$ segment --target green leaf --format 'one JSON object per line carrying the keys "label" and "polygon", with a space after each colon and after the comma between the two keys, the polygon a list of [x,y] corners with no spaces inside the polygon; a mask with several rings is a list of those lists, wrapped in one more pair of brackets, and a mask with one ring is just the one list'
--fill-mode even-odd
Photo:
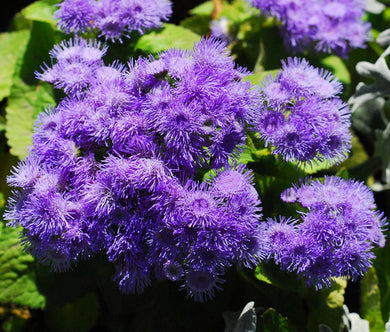
{"label": "green leaf", "polygon": [[38,21],[48,23],[53,26],[56,25],[56,21],[53,17],[54,12],[58,9],[57,8],[50,4],[45,2],[46,1],[39,1],[35,2],[23,9],[21,13],[26,19],[34,21]]}
{"label": "green leaf", "polygon": [[[230,3],[224,0],[223,4],[222,11],[220,15],[221,17],[225,17],[230,20],[234,22],[240,22],[258,13],[258,10],[253,7],[249,6],[247,2],[242,0],[236,0]],[[212,1],[207,1],[189,11],[191,15],[208,16],[210,17],[214,8],[214,5]]]}
{"label": "green leaf", "polygon": [[258,85],[267,77],[271,75],[273,76],[271,77],[275,77],[279,71],[280,70],[271,70],[269,71],[264,71],[249,75],[246,76],[243,80],[243,81],[247,81],[251,82],[252,85]]}
{"label": "green leaf", "polygon": [[294,332],[298,330],[289,322],[287,318],[285,318],[274,309],[269,307],[259,319],[258,324],[256,331],[259,332]]}
{"label": "green leaf", "polygon": [[207,35],[210,31],[210,16],[198,15],[187,18],[180,23],[180,26],[190,30],[195,33],[199,35]]}
{"label": "green leaf", "polygon": [[319,171],[325,170],[330,168],[331,167],[330,163],[326,160],[322,161],[312,161],[310,164],[308,163],[292,162],[293,165],[297,165],[296,166],[307,174],[313,174]]}
{"label": "green leaf", "polygon": [[350,84],[351,78],[348,69],[344,63],[341,58],[334,55],[330,55],[321,61],[324,66],[328,67],[331,71],[339,80],[345,84]]}
{"label": "green leaf", "polygon": [[258,265],[256,268],[255,273],[255,277],[259,280],[268,284],[272,285],[272,280],[264,274],[263,270],[263,266],[262,265]]}
{"label": "green leaf", "polygon": [[48,104],[55,104],[54,93],[52,87],[45,83],[34,86],[29,86],[20,79],[17,79],[14,84],[11,90],[11,94],[8,100],[8,104],[6,108],[6,135],[11,153],[21,159],[27,156],[28,152],[27,148],[32,144],[32,136],[34,120],[39,112],[43,111]]}
{"label": "green leaf", "polygon": [[90,292],[73,302],[60,307],[50,307],[45,312],[45,323],[51,330],[59,332],[77,331],[82,332],[91,330],[96,323],[99,312],[99,302],[95,293]]}
{"label": "green leaf", "polygon": [[260,12],[252,6],[249,6],[247,2],[243,0],[236,0],[231,3],[225,1],[223,6],[222,8],[221,17],[225,17],[230,21],[234,22],[235,23],[240,23],[249,18],[252,16],[256,15]]}
{"label": "green leaf", "polygon": [[198,6],[190,10],[189,13],[192,15],[211,15],[211,14],[213,10],[214,6],[212,1],[207,1],[205,2],[204,2]]}
{"label": "green leaf", "polygon": [[255,273],[255,277],[261,281],[265,282],[286,291],[300,293],[306,292],[306,287],[301,279],[298,279],[296,274],[281,270],[280,267],[272,263],[262,263],[256,268]]}
{"label": "green leaf", "polygon": [[20,245],[19,233],[20,229],[9,228],[2,225],[0,229],[0,302],[8,303],[35,308],[45,308],[45,298],[38,289],[35,281],[36,277],[33,267],[34,260],[32,256],[24,252]]}
{"label": "green leaf", "polygon": [[370,327],[370,332],[382,332],[385,324],[383,320],[381,315],[380,298],[380,293],[378,285],[378,280],[374,266],[366,272],[364,276],[361,283],[361,317],[369,321]]}
{"label": "green leaf", "polygon": [[308,322],[307,331],[317,331],[319,325],[324,324],[331,328],[334,331],[343,331],[343,319],[342,321],[345,289],[347,284],[346,279],[334,278],[332,285],[329,289],[322,289],[317,291],[312,288],[306,297],[307,307],[309,309],[308,316]]}
{"label": "green leaf", "polygon": [[383,320],[386,321],[390,318],[390,273],[389,275],[390,268],[390,246],[386,245],[385,247],[380,250],[376,251],[376,259],[374,262],[375,271],[378,279],[378,283],[380,296],[380,301],[382,317]]}
{"label": "green leaf", "polygon": [[0,101],[4,98],[9,96],[12,84],[12,80],[14,73],[18,55],[25,52],[30,35],[30,31],[26,30],[22,30],[22,31],[3,33],[0,34]]}
{"label": "green leaf", "polygon": [[145,52],[155,55],[159,52],[172,48],[193,49],[194,43],[200,40],[202,37],[185,28],[171,24],[165,24],[163,29],[157,31],[153,31],[148,34],[143,35],[138,41],[134,49],[140,49]]}

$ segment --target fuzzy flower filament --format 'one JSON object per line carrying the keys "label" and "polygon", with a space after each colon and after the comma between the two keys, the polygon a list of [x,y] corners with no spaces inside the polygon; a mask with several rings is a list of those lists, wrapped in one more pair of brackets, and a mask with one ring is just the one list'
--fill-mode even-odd
{"label": "fuzzy flower filament", "polygon": [[[263,247],[260,200],[253,186],[252,174],[243,166],[232,163],[245,139],[245,124],[253,121],[259,98],[242,79],[247,72],[235,66],[224,45],[214,39],[202,40],[190,51],[171,49],[159,55],[159,59],[143,58],[130,62],[127,68],[118,61],[106,66],[102,60],[106,47],[97,42],[77,38],[54,47],[50,53],[53,65],[44,67],[37,76],[63,90],[66,95],[55,108],[49,108],[39,116],[34,128],[33,141],[29,156],[14,169],[7,182],[16,189],[4,216],[11,224],[23,226],[23,242],[27,250],[54,270],[63,271],[99,252],[106,252],[108,260],[117,268],[114,277],[123,292],[141,292],[156,278],[174,281],[198,302],[212,297],[222,284],[224,271],[234,264],[253,267],[265,256]],[[215,176],[206,181],[195,181],[198,170],[204,170],[217,168]],[[73,75],[75,65],[84,75]]]}
{"label": "fuzzy flower filament", "polygon": [[282,199],[287,203],[298,202],[306,211],[299,211],[301,216],[300,220],[270,219],[267,223],[267,234],[271,248],[270,257],[285,270],[298,273],[310,284],[320,288],[331,285],[330,277],[348,277],[354,280],[364,274],[372,264],[375,254],[371,251],[376,246],[383,247],[385,243],[384,230],[388,223],[381,212],[377,211],[372,192],[362,183],[352,180],[345,180],[334,176],[325,177],[325,181],[309,180],[286,190],[282,195]]}
{"label": "fuzzy flower filament", "polygon": [[54,13],[54,18],[58,19],[58,26],[67,33],[74,32],[75,34],[82,33],[88,30],[94,29],[100,32],[100,36],[102,36],[109,40],[122,42],[122,37],[128,37],[131,32],[135,30],[142,34],[149,29],[162,27],[163,21],[167,21],[172,12],[170,0],[103,0],[99,1],[89,0],[64,0],[59,5],[59,9]]}
{"label": "fuzzy flower filament", "polygon": [[300,164],[310,164],[325,161],[332,165],[344,161],[351,146],[351,136],[349,132],[350,120],[350,112],[346,104],[342,102],[339,96],[342,87],[340,82],[328,72],[311,66],[305,59],[290,58],[283,62],[282,69],[275,77],[269,76],[262,83],[260,90],[263,100],[263,106],[257,116],[257,123],[255,127],[267,146],[273,146],[272,153],[278,155],[286,161],[296,162]]}
{"label": "fuzzy flower filament", "polygon": [[248,2],[265,13],[278,19],[282,24],[282,33],[286,48],[295,53],[300,53],[305,50],[309,50],[324,53],[334,53],[345,58],[351,50],[357,48],[364,48],[366,42],[370,40],[370,24],[367,22],[363,22],[363,18],[365,6],[365,1],[361,0],[317,0],[313,1],[305,0],[289,0],[285,1],[273,0],[248,0]]}

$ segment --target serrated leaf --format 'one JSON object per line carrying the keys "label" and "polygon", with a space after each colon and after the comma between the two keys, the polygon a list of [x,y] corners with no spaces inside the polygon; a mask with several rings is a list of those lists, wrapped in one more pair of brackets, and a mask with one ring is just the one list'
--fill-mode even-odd
{"label": "serrated leaf", "polygon": [[9,96],[12,84],[12,80],[15,70],[17,60],[17,56],[25,52],[30,35],[30,30],[22,30],[22,31],[3,33],[0,34],[0,101],[4,98]]}
{"label": "serrated leaf", "polygon": [[46,1],[37,1],[24,8],[21,13],[26,19],[34,21],[38,21],[48,23],[53,26],[56,25],[56,21],[53,17],[54,12],[58,9],[57,8],[50,4],[45,2]]}
{"label": "serrated leaf", "polygon": [[17,79],[11,90],[11,94],[8,100],[8,104],[6,108],[6,135],[11,153],[21,159],[27,156],[28,152],[27,148],[32,144],[32,136],[34,120],[39,112],[43,111],[48,104],[55,104],[54,93],[52,87],[46,83],[35,86],[31,86],[24,83],[21,79]]}
{"label": "serrated leaf", "polygon": [[33,267],[34,258],[31,255],[24,252],[20,245],[19,233],[20,229],[16,229],[0,226],[0,302],[8,303],[35,308],[44,308],[45,304],[45,298],[38,289],[35,280],[36,279]]}
{"label": "serrated leaf", "polygon": [[257,332],[294,332],[298,330],[289,322],[287,318],[286,318],[279,314],[275,309],[271,308],[266,310],[264,314],[260,316],[258,323]]}
{"label": "serrated leaf", "polygon": [[160,52],[170,48],[193,49],[194,43],[200,40],[201,36],[194,33],[190,30],[173,24],[165,24],[163,29],[157,31],[153,31],[140,37],[136,44],[135,49],[140,49],[145,52],[155,55]]}

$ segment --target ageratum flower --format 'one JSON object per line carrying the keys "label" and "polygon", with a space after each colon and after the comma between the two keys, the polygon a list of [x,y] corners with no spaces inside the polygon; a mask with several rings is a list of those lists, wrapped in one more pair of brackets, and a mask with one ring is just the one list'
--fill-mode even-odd
{"label": "ageratum flower", "polygon": [[100,36],[104,36],[106,40],[118,40],[122,42],[122,37],[129,37],[130,32],[136,30],[142,34],[148,29],[157,28],[162,26],[162,21],[166,21],[172,13],[171,4],[170,0],[103,0],[99,1],[83,0],[65,0],[59,5],[59,9],[55,12],[54,17],[59,20],[58,23],[59,27],[66,32],[82,33],[90,29],[96,29],[100,32]]}
{"label": "ageratum flower", "polygon": [[338,163],[345,159],[351,145],[351,136],[349,132],[350,120],[350,112],[346,104],[342,102],[338,95],[341,91],[341,83],[329,72],[311,66],[305,59],[289,58],[283,64],[282,69],[275,77],[269,76],[262,82],[261,93],[263,97],[264,104],[257,116],[257,123],[255,127],[266,144],[273,147],[272,153],[278,155],[286,161],[310,164],[319,161],[326,161],[330,164]]}
{"label": "ageratum flower", "polygon": [[282,24],[282,32],[286,47],[291,51],[295,53],[307,50],[311,50],[323,53],[334,53],[343,57],[347,56],[350,50],[357,48],[365,48],[365,42],[369,40],[370,23],[363,23],[363,17],[365,6],[365,1],[361,0],[317,0],[313,1],[307,0],[248,0],[253,6],[272,16],[276,17]]}
{"label": "ageratum flower", "polygon": [[50,52],[52,66],[50,67],[45,63],[41,67],[42,73],[36,72],[36,77],[41,80],[54,84],[56,88],[62,89],[67,93],[76,93],[80,92],[89,85],[94,78],[95,70],[99,67],[103,66],[103,62],[102,58],[105,54],[108,48],[97,41],[87,41],[83,39],[77,38],[66,41],[62,41],[61,44],[55,46]]}
{"label": "ageratum flower", "polygon": [[[260,200],[252,184],[252,174],[243,166],[231,162],[245,139],[244,125],[254,120],[254,113],[260,106],[255,92],[250,90],[250,83],[242,81],[246,71],[236,68],[223,44],[212,39],[199,41],[191,51],[169,50],[159,55],[159,59],[143,58],[130,62],[128,68],[117,62],[105,66],[102,59],[107,47],[95,42],[77,39],[55,46],[50,53],[54,64],[36,75],[63,89],[66,94],[57,107],[48,109],[39,116],[34,128],[33,141],[29,156],[15,167],[7,182],[15,188],[4,217],[14,226],[23,226],[23,242],[26,249],[54,270],[63,271],[98,252],[104,252],[116,269],[114,278],[123,292],[142,292],[152,281],[154,277],[178,282],[195,300],[202,301],[212,297],[222,284],[224,271],[234,264],[253,267],[264,257],[263,227],[258,223],[261,216]],[[89,75],[73,75],[74,81],[66,80],[62,69],[78,65]],[[218,169],[204,182],[194,181],[199,169],[204,172],[214,167]]]}
{"label": "ageratum flower", "polygon": [[375,256],[372,250],[374,246],[384,247],[385,241],[383,231],[387,223],[382,213],[377,211],[372,192],[362,183],[352,180],[345,180],[334,176],[325,177],[324,181],[310,179],[305,182],[287,189],[281,196],[284,201],[289,203],[298,202],[306,211],[299,211],[302,221],[281,219],[279,223],[275,218],[268,221],[266,233],[270,244],[270,257],[285,270],[296,272],[305,278],[306,282],[318,288],[331,285],[330,277],[348,277],[354,280],[363,274],[370,267]]}

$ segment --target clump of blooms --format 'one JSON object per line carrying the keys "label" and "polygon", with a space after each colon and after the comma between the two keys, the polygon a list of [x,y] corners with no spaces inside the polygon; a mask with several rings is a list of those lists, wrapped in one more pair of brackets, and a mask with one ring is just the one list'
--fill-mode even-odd
{"label": "clump of blooms", "polygon": [[300,211],[301,222],[291,219],[281,218],[268,220],[266,234],[270,245],[269,257],[275,260],[283,269],[296,272],[303,276],[309,284],[313,284],[317,289],[331,284],[330,276],[337,277],[349,277],[353,280],[362,275],[372,265],[371,260],[375,257],[372,250],[375,245],[383,247],[385,243],[383,228],[387,224],[383,214],[377,211],[372,192],[362,183],[351,180],[345,180],[334,176],[328,177],[322,182],[318,180],[309,180],[284,191],[281,196],[282,200],[288,203],[298,202],[306,211]]}
{"label": "clump of blooms", "polygon": [[267,145],[274,146],[272,153],[279,155],[286,161],[293,161],[310,164],[319,161],[328,161],[330,165],[345,160],[351,145],[351,136],[349,132],[350,122],[350,112],[348,107],[339,97],[342,87],[341,83],[329,72],[311,66],[305,59],[291,58],[283,62],[282,69],[275,77],[269,76],[262,82],[261,93],[263,97],[264,106],[259,110],[256,128]]}
{"label": "clump of blooms", "polygon": [[131,31],[136,30],[142,34],[146,29],[162,27],[162,21],[168,20],[172,12],[170,0],[102,0],[98,1],[92,0],[64,0],[60,5],[54,16],[58,21],[59,27],[67,32],[82,33],[90,29],[96,29],[100,32],[100,36],[104,36],[106,40],[117,40],[121,41],[121,37],[128,37]]}
{"label": "clump of blooms", "polygon": [[[57,106],[40,115],[35,126],[32,146],[28,157],[17,166],[7,181],[16,188],[5,215],[10,224],[23,226],[23,241],[26,249],[54,270],[62,271],[98,252],[104,252],[116,268],[115,278],[123,292],[140,292],[150,284],[153,276],[179,282],[195,300],[201,301],[211,297],[220,286],[225,269],[235,263],[246,266],[256,266],[264,255],[263,228],[259,222],[261,215],[260,200],[252,184],[252,173],[243,166],[231,161],[245,139],[244,124],[252,121],[254,110],[259,107],[257,99],[248,82],[242,82],[246,70],[236,69],[233,61],[222,44],[212,39],[199,41],[191,51],[172,49],[160,54],[159,59],[143,58],[130,62],[128,69],[116,62],[107,66],[101,61],[106,48],[98,43],[76,39],[55,46],[51,53],[53,66],[44,66],[37,76],[64,90],[67,95]],[[200,182],[195,180],[198,169],[218,169],[206,181]]]}
{"label": "clump of blooms", "polygon": [[369,38],[370,24],[362,22],[365,6],[365,0],[317,0],[313,1],[303,0],[248,0],[255,7],[272,16],[276,17],[282,24],[282,32],[287,48],[294,52],[301,52],[304,50],[312,50],[325,53],[336,53],[337,55],[345,57],[351,49],[358,48],[364,48],[365,43]]}

